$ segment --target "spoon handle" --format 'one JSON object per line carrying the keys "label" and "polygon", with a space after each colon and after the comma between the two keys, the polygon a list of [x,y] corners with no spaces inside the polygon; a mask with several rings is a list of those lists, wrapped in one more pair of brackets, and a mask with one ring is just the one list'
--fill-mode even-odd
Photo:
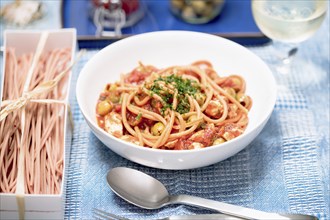
{"label": "spoon handle", "polygon": [[233,216],[240,217],[246,219],[260,219],[267,220],[265,219],[271,220],[275,219],[280,220],[288,220],[291,218],[278,214],[274,213],[270,213],[252,209],[239,206],[225,203],[193,196],[187,195],[172,195],[174,196],[170,196],[170,200],[169,203],[172,204],[184,204],[199,207],[215,210],[224,214],[227,214]]}

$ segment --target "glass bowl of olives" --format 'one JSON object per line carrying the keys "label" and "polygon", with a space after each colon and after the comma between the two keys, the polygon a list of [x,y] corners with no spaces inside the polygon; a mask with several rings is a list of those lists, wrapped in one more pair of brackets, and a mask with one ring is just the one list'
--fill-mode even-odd
{"label": "glass bowl of olives", "polygon": [[220,13],[224,5],[225,1],[226,0],[170,0],[170,7],[173,14],[178,17],[184,21],[188,23],[195,24],[204,24],[209,22],[216,18]]}

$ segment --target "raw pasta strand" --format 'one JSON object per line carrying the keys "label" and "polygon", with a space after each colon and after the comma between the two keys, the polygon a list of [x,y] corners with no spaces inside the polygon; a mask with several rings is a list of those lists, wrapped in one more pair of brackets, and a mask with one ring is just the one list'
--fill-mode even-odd
{"label": "raw pasta strand", "polygon": [[[35,194],[55,194],[60,193],[61,181],[62,183],[64,136],[63,131],[64,127],[65,99],[67,95],[68,81],[67,75],[60,79],[51,91],[39,95],[36,100],[32,100],[22,108],[12,112],[5,117],[0,123],[0,168],[1,172],[0,179],[0,192],[13,193],[18,190],[24,193]],[[71,50],[67,48],[58,48],[53,50],[40,53],[40,59],[36,58],[35,54],[23,54],[19,57],[16,56],[15,50],[11,48],[7,48],[6,53],[6,61],[3,94],[3,102],[1,108],[2,109],[9,103],[19,98],[24,91],[31,91],[42,83],[52,80],[61,74],[67,69],[71,59]],[[24,185],[22,189],[17,189],[18,167],[23,163],[23,172],[20,177]],[[30,69],[33,69],[32,73],[27,77]],[[23,158],[23,161],[19,162],[19,158]],[[32,60],[37,60],[34,65]]]}

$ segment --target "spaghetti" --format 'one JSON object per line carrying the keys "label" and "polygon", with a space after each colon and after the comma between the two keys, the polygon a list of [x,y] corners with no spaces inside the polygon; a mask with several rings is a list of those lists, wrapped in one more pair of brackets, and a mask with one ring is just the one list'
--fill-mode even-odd
{"label": "spaghetti", "polygon": [[195,62],[188,66],[174,66],[163,69],[158,69],[153,66],[140,64],[128,74],[123,74],[118,82],[107,84],[104,90],[100,95],[96,107],[96,118],[100,127],[117,138],[142,146],[153,148],[180,150],[203,148],[228,141],[242,134],[248,125],[248,112],[253,104],[251,98],[245,94],[246,83],[242,77],[235,75],[219,77],[210,62],[202,60]]}
{"label": "spaghetti", "polygon": [[[50,92],[37,96],[40,101],[32,100],[22,108],[12,112],[5,117],[0,123],[0,192],[13,193],[17,190],[19,158],[20,152],[24,152],[24,166],[20,167],[24,172],[24,193],[29,194],[60,194],[63,171],[64,139],[64,127],[67,90],[68,86],[68,75],[65,75]],[[23,94],[27,86],[27,91],[31,91],[36,88],[44,82],[48,82],[60,75],[67,67],[71,60],[71,49],[67,48],[61,48],[42,53],[36,64],[30,79],[28,79],[28,73],[33,62],[35,54],[24,54],[19,57],[16,56],[15,49],[9,47],[6,51],[6,61],[3,94],[2,110],[11,102],[20,98]]]}

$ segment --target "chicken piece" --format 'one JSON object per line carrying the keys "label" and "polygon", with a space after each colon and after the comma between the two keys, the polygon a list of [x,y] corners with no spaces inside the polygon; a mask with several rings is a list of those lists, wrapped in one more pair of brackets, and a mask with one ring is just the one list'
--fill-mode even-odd
{"label": "chicken piece", "polygon": [[229,108],[228,115],[229,118],[233,118],[237,116],[238,112],[238,106],[235,104],[229,104]]}
{"label": "chicken piece", "polygon": [[228,141],[236,137],[237,137],[243,133],[243,130],[239,128],[239,126],[237,124],[229,123],[224,126],[224,132],[222,136],[222,137]]}
{"label": "chicken piece", "polygon": [[193,142],[189,147],[189,149],[199,149],[204,148],[204,145],[200,143],[196,142]]}
{"label": "chicken piece", "polygon": [[173,140],[175,141],[171,141],[165,144],[164,146],[170,149],[176,148],[175,147],[175,146],[178,141],[179,140]]}
{"label": "chicken piece", "polygon": [[138,145],[140,145],[140,143],[138,139],[138,138],[135,137],[130,135],[123,135],[125,136],[121,136],[120,139],[125,141],[128,142]]}
{"label": "chicken piece", "polygon": [[203,130],[201,130],[197,132],[192,135],[188,140],[190,140],[194,142],[202,142],[204,138],[205,131]]}
{"label": "chicken piece", "polygon": [[[194,143],[198,143],[202,144],[204,148],[204,146],[210,146],[213,139],[214,139],[214,135],[216,134],[216,130],[214,125],[212,124],[207,124],[205,129],[198,131],[192,135],[192,136],[188,138],[188,140]],[[194,145],[198,146],[196,144]]]}
{"label": "chicken piece", "polygon": [[123,136],[123,128],[122,119],[120,114],[113,112],[111,112],[105,116],[104,119],[104,125],[105,131],[106,131],[116,137],[119,138],[122,136]]}
{"label": "chicken piece", "polygon": [[220,118],[221,114],[222,116],[223,111],[223,107],[221,103],[220,102],[220,101],[215,100],[211,100],[209,103],[209,104],[205,110],[205,113],[209,116],[216,118]]}

